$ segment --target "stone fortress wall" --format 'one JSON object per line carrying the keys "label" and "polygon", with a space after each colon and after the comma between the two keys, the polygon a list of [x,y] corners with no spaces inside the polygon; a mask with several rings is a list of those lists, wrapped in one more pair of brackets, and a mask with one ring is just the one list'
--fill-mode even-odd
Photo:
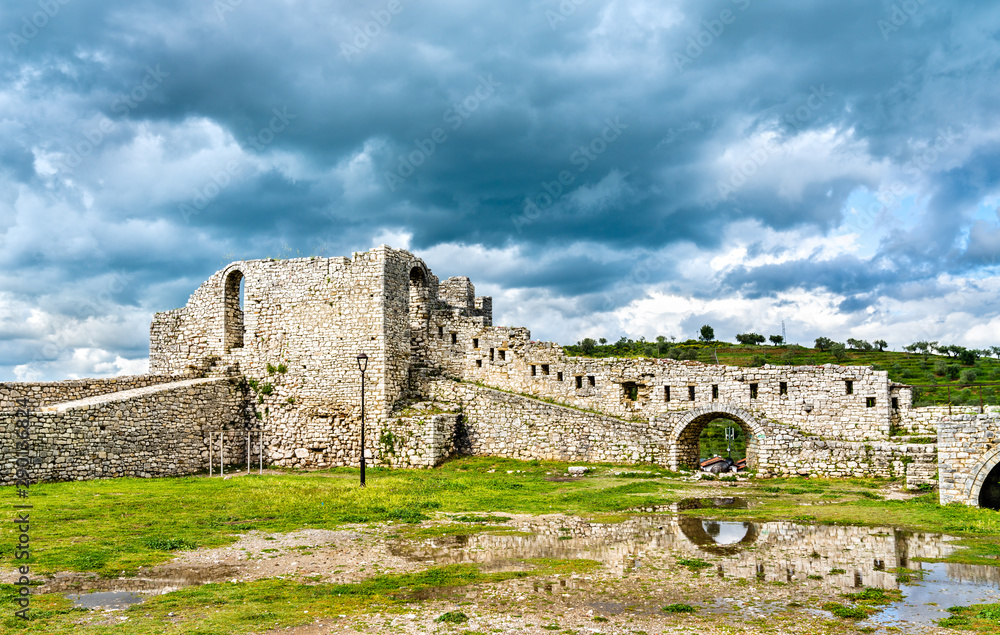
{"label": "stone fortress wall", "polygon": [[[38,394],[31,407],[101,395],[110,403],[120,391],[160,384],[163,391],[192,389],[176,383],[199,377],[227,379],[245,395],[241,416],[212,420],[210,426],[263,430],[268,463],[289,467],[357,466],[361,452],[360,426],[361,378],[356,355],[367,354],[365,453],[370,465],[432,466],[456,450],[490,455],[604,461],[649,461],[677,469],[697,461],[697,435],[714,417],[730,418],[745,430],[752,466],[764,473],[785,474],[906,476],[912,486],[934,479],[935,444],[896,444],[898,431],[916,435],[932,431],[938,414],[912,408],[911,388],[890,383],[886,372],[863,367],[819,366],[745,368],[661,359],[598,359],[569,357],[554,343],[532,341],[528,329],[492,326],[492,298],[478,297],[468,277],[436,278],[419,257],[384,245],[346,258],[236,261],[213,275],[194,292],[184,307],[155,315],[150,328],[150,376],[129,379],[0,386],[0,407],[18,395]],[[97,464],[70,477],[102,476],[108,471]],[[38,417],[66,416],[65,423],[48,422],[69,431],[77,424],[69,416],[46,413]],[[176,462],[177,473],[189,473],[194,463]],[[188,419],[167,417],[164,427]]]}

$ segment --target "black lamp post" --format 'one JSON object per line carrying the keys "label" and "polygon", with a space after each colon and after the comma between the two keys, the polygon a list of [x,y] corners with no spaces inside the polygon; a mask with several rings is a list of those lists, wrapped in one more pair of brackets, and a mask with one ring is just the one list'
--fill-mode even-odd
{"label": "black lamp post", "polygon": [[365,372],[367,367],[368,357],[363,352],[357,356],[358,365],[361,373],[361,446],[360,469],[360,486],[365,487],[365,470],[366,466],[365,455]]}

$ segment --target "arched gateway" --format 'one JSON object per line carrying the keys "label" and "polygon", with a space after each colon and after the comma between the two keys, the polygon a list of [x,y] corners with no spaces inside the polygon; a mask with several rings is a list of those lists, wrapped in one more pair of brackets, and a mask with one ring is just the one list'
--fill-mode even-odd
{"label": "arched gateway", "polygon": [[971,469],[965,483],[963,492],[966,501],[975,502],[981,507],[1000,510],[1000,446],[985,454]]}
{"label": "arched gateway", "polygon": [[720,403],[716,402],[687,412],[675,423],[669,435],[670,468],[676,470],[683,467],[692,468],[697,467],[700,459],[699,448],[700,435],[706,426],[714,419],[722,418],[731,420],[741,427],[747,442],[747,467],[752,467],[755,463],[757,445],[765,436],[765,430],[761,423],[748,411],[734,404]]}

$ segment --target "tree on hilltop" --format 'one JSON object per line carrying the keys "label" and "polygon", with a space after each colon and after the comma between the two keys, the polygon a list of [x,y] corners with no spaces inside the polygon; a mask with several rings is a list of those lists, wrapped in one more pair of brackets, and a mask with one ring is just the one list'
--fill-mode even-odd
{"label": "tree on hilltop", "polygon": [[709,342],[714,341],[715,337],[714,330],[712,326],[706,324],[701,327],[700,332],[700,338],[702,341]]}
{"label": "tree on hilltop", "polygon": [[744,345],[759,345],[765,342],[766,338],[762,335],[754,333],[745,333],[741,334],[737,334],[736,337],[737,342]]}
{"label": "tree on hilltop", "polygon": [[771,341],[774,346],[780,346],[784,341],[784,337],[780,335],[770,335],[768,339]]}

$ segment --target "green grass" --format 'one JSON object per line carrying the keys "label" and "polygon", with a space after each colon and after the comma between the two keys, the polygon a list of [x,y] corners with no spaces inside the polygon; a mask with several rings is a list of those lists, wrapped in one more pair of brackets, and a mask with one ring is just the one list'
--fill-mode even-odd
{"label": "green grass", "polygon": [[966,607],[952,607],[947,610],[953,614],[947,618],[937,621],[940,626],[952,629],[994,634],[1000,630],[1000,604],[978,604]]}
{"label": "green grass", "polygon": [[[445,511],[494,523],[503,521],[496,513],[549,513],[608,514],[640,506],[666,505],[676,499],[662,496],[673,484],[596,477],[569,482],[548,482],[545,472],[562,473],[569,464],[552,462],[531,463],[491,458],[469,458],[453,461],[433,470],[368,470],[367,488],[357,487],[357,471],[344,469],[282,475],[242,476],[228,480],[199,477],[152,479],[119,479],[32,485],[33,514],[45,519],[45,529],[33,534],[33,569],[39,573],[67,570],[96,572],[105,576],[116,576],[171,559],[173,550],[227,545],[247,531],[286,532],[303,528],[334,528],[349,523],[393,522],[415,523]],[[15,536],[12,523],[0,524],[0,566],[12,567]],[[522,470],[522,474],[507,474],[506,470]],[[8,493],[9,488],[0,488],[0,497]]]}
{"label": "green grass", "polygon": [[[242,633],[259,632],[263,629],[289,627],[381,606],[386,607],[418,600],[426,596],[423,592],[437,590],[444,593],[453,588],[537,575],[534,570],[482,573],[474,565],[449,565],[412,573],[379,576],[353,584],[301,584],[286,580],[267,579],[244,583],[215,583],[185,588],[165,595],[151,597],[141,604],[130,607],[123,613],[129,618],[127,627],[113,632],[150,634],[167,633]],[[2,626],[17,632],[85,635],[109,632],[106,627],[74,624],[80,612],[72,609],[70,601],[53,594],[33,597],[32,618],[26,625],[8,611],[0,618]],[[13,585],[0,585],[0,598],[7,606],[15,591]]]}

